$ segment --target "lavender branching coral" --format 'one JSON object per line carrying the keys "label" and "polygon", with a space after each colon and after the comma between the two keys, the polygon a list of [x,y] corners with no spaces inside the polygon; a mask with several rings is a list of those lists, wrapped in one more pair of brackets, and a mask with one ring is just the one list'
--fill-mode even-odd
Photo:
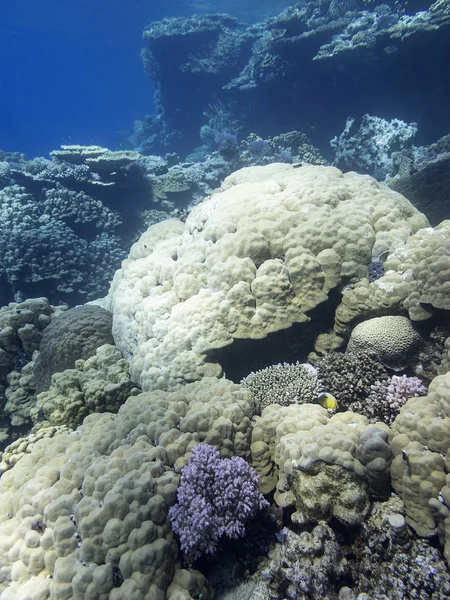
{"label": "lavender branching coral", "polygon": [[415,377],[401,376],[394,375],[388,380],[379,381],[372,385],[366,401],[359,411],[367,416],[371,422],[380,421],[384,422],[390,426],[393,422],[400,411],[401,407],[411,398],[418,397],[427,393],[427,388],[419,378]]}
{"label": "lavender branching coral", "polygon": [[169,513],[174,532],[179,535],[182,550],[189,559],[195,560],[203,554],[215,554],[219,539],[224,536],[234,539],[244,536],[245,530],[245,522],[268,504],[258,489],[259,479],[255,471],[240,457],[222,458],[216,448],[207,444],[195,445],[187,465],[183,468],[177,494],[177,504],[171,508]]}

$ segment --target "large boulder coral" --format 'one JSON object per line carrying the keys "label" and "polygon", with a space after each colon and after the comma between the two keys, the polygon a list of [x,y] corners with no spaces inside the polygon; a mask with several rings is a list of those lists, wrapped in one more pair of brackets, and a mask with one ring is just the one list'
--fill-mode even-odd
{"label": "large boulder coral", "polygon": [[30,452],[26,452],[0,479],[0,525],[2,533],[0,541],[0,600],[92,597],[113,600],[123,598],[165,600],[181,598],[211,598],[209,588],[201,574],[177,572],[177,547],[170,525],[168,510],[175,502],[178,477],[192,450],[200,442],[214,443],[223,457],[240,456],[244,458],[249,455],[251,420],[254,408],[250,392],[226,380],[211,379],[187,385],[179,392],[151,392],[129,398],[116,415],[109,413],[89,415],[75,432],[59,431],[32,442]]}
{"label": "large boulder coral", "polygon": [[350,173],[344,175],[337,168],[302,165],[273,164],[262,167],[245,168],[227,177],[220,190],[193,210],[184,224],[171,220],[152,226],[133,247],[114,278],[106,304],[114,316],[113,334],[118,347],[131,362],[132,379],[144,389],[176,389],[188,381],[195,381],[206,375],[220,375],[223,370],[217,358],[218,351],[232,344],[236,340],[262,339],[270,334],[309,320],[308,312],[328,301],[331,290],[366,276],[369,263],[385,249],[392,249],[428,224],[426,218],[403,197],[369,177]]}
{"label": "large boulder coral", "polygon": [[448,561],[450,557],[449,525],[450,521],[450,503],[448,465],[450,442],[450,372],[435,378],[430,385],[427,395],[411,399],[401,408],[400,413],[392,425],[391,446],[395,457],[391,467],[392,486],[402,498],[405,504],[407,521],[420,536],[428,536],[439,533],[445,544],[445,554]]}
{"label": "large boulder coral", "polygon": [[345,334],[357,320],[388,313],[392,314],[407,311],[411,321],[425,321],[441,310],[450,310],[450,257],[448,251],[450,244],[450,221],[446,220],[435,227],[425,227],[417,232],[404,242],[398,244],[394,250],[388,254],[384,262],[385,274],[371,283],[368,279],[363,279],[352,288],[345,290],[340,306],[336,309],[335,330],[338,334]]}

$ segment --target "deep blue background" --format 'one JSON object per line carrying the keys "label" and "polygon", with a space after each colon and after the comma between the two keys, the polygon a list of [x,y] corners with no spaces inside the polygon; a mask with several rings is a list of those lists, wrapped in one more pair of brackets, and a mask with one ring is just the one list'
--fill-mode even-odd
{"label": "deep blue background", "polygon": [[5,0],[2,6],[0,26],[0,149],[8,151],[21,151],[31,157],[47,153],[63,143],[100,144],[115,150],[132,130],[134,120],[153,112],[152,85],[144,73],[140,57],[143,29],[150,22],[164,17],[206,12],[231,12],[245,21],[257,20],[290,4],[287,0],[199,0],[192,2],[176,0]]}
{"label": "deep blue background", "polygon": [[0,29],[0,148],[9,151],[21,151],[30,156],[45,154],[62,143],[94,143],[114,148],[132,127],[133,121],[152,111],[152,87],[143,70],[140,58],[142,28],[153,18],[150,3],[130,0],[19,0],[3,5]]}

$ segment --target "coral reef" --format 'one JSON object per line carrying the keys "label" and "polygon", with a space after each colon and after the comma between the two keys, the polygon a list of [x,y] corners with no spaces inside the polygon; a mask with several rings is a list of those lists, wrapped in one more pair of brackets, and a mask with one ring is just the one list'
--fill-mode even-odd
{"label": "coral reef", "polygon": [[149,203],[152,189],[148,174],[158,172],[158,161],[145,159],[136,152],[123,151],[115,152],[96,146],[63,146],[60,150],[52,151],[52,161],[41,157],[28,161],[22,156],[6,155],[4,163],[8,165],[1,180],[0,201],[0,276],[2,283],[0,298],[2,303],[44,293],[53,302],[64,300],[74,303],[81,303],[105,294],[109,280],[132,242],[141,224],[141,212]]}
{"label": "coral reef", "polygon": [[274,403],[282,405],[288,405],[294,403],[300,404],[308,402],[315,402],[319,394],[323,389],[319,382],[315,368],[308,364],[289,364],[285,363],[272,366],[256,372],[252,372],[241,381],[242,385],[251,390],[259,408],[259,412],[270,404]]}
{"label": "coral reef", "polygon": [[[449,117],[439,99],[449,94],[448,81],[441,75],[447,68],[449,14],[446,0],[413,3],[401,0],[393,4],[380,4],[370,0],[313,0],[297,3],[273,17],[246,27],[226,15],[214,14],[166,19],[151,23],[145,30],[144,68],[154,83],[157,114],[146,120],[147,140],[140,140],[147,151],[165,153],[169,146],[184,156],[199,144],[204,126],[214,128],[210,107],[216,105],[224,117],[220,122],[221,130],[245,137],[253,131],[263,139],[291,129],[294,122],[300,131],[313,132],[313,143],[325,149],[331,131],[337,132],[337,123],[344,123],[349,113],[360,120],[369,106],[389,107],[392,115],[405,114],[436,132],[450,129]],[[435,94],[423,95],[424,88],[437,90]],[[183,89],[183,103],[178,93]],[[355,85],[354,72],[359,78]]]}
{"label": "coral reef", "polygon": [[36,359],[34,367],[37,393],[47,390],[50,386],[52,375],[75,366],[75,361],[79,359],[87,359],[95,353],[96,349],[104,344],[112,344],[112,315],[102,307],[94,305],[82,305],[68,310],[54,319],[46,329],[39,347],[39,354]]}
{"label": "coral reef", "polygon": [[5,597],[24,595],[30,598],[75,595],[94,595],[99,598],[119,599],[125,595],[135,598],[170,598],[169,587],[173,583],[172,593],[176,599],[176,589],[191,589],[209,599],[208,587],[201,574],[176,573],[177,546],[170,525],[168,510],[175,503],[179,472],[186,464],[192,448],[200,442],[214,443],[223,457],[248,456],[250,443],[250,420],[254,409],[250,392],[225,380],[212,379],[185,386],[179,393],[155,392],[129,398],[116,415],[109,413],[89,415],[75,432],[57,431],[36,441],[0,479],[0,520],[2,532],[0,593]]}
{"label": "coral reef", "polygon": [[[175,155],[145,156],[135,151],[113,151],[97,146],[67,145],[51,152],[52,161],[42,158],[27,160],[24,156],[2,153],[0,187],[0,304],[45,293],[53,302],[64,300],[73,305],[105,295],[109,281],[132,242],[149,225],[172,216],[184,217],[192,208],[218,187],[225,177],[237,169],[258,162],[247,150],[251,137],[238,143],[236,135],[216,130],[212,146],[199,147],[184,163]],[[261,159],[264,164],[278,160],[285,162],[305,161],[325,165],[324,160],[303,134],[292,131],[267,140],[268,153]],[[222,146],[216,151],[218,138],[222,139]]]}
{"label": "coral reef", "polygon": [[[285,162],[243,169],[229,176],[218,191],[191,211],[185,222],[172,218],[153,224],[134,245],[112,283],[108,298],[60,313],[42,297],[0,309],[0,388],[3,420],[27,435],[6,447],[0,461],[0,598],[92,597],[115,600],[124,597],[161,600],[213,598],[204,554],[232,555],[233,539],[244,535],[248,520],[271,501],[263,519],[273,520],[269,538],[250,525],[241,552],[250,555],[235,568],[244,579],[257,568],[240,592],[248,599],[333,598],[337,600],[414,597],[436,600],[450,594],[450,579],[441,552],[450,561],[449,389],[448,326],[448,221],[435,228],[405,198],[367,176],[293,162],[285,154]],[[232,382],[221,352],[226,348],[246,367],[242,348],[253,348],[264,366],[268,365],[265,343],[278,351],[277,334],[291,330],[303,352],[312,350],[315,321],[332,326],[335,313],[335,330],[322,335],[317,345],[330,349],[349,335],[347,352],[329,352],[310,363],[280,363],[249,374],[238,384]],[[130,152],[110,153],[99,147],[71,147],[52,157],[73,166],[81,180],[93,166],[107,178],[146,161]],[[171,165],[164,159],[148,177],[166,210],[177,194],[190,194],[198,182],[185,175],[194,165]],[[77,220],[62,182],[43,192],[55,219]],[[87,200],[81,191],[79,201],[85,204],[86,224],[115,218],[113,211]],[[247,153],[262,162],[273,149],[255,136]],[[327,409],[318,403],[318,392],[336,395],[337,405]],[[286,135],[279,145],[280,153],[304,138]],[[374,262],[382,261],[377,278],[366,279]],[[183,558],[188,567],[195,565],[204,572],[181,569]],[[31,432],[22,430],[32,416],[35,426]],[[198,69],[202,63],[199,56],[189,58]],[[34,407],[35,382],[41,392]],[[205,20],[206,37],[214,23]],[[219,38],[225,22],[218,19]],[[389,369],[403,369],[389,378]],[[118,346],[101,345],[114,339]]]}
{"label": "coral reef", "polygon": [[186,382],[221,373],[220,350],[240,339],[263,339],[272,333],[309,320],[308,312],[328,301],[333,289],[364,276],[373,253],[396,244],[427,224],[426,218],[400,196],[368,177],[342,173],[333,167],[279,164],[242,169],[227,178],[218,192],[192,210],[185,223],[169,220],[152,226],[132,248],[129,257],[115,276],[105,305],[114,315],[113,333],[117,346],[131,362],[131,378],[145,390],[158,388],[175,389]]}
{"label": "coral reef", "polygon": [[327,420],[326,424],[320,424],[281,436],[275,448],[275,461],[279,468],[279,477],[275,494],[275,500],[279,506],[295,506],[295,511],[291,516],[292,522],[300,524],[312,523],[333,518],[348,526],[359,525],[366,517],[370,508],[368,489],[364,466],[357,458],[356,453],[361,436],[367,425],[365,417],[349,411],[344,413],[338,413]]}
{"label": "coral reef", "polygon": [[259,595],[255,594],[251,595],[249,600],[255,600],[259,598],[310,598],[314,600],[334,597],[335,590],[340,588],[340,583],[346,580],[349,574],[349,566],[343,551],[332,529],[326,523],[320,523],[308,531],[299,533],[289,530],[279,549],[271,555],[272,560],[262,573],[262,582],[259,587]]}
{"label": "coral reef", "polygon": [[169,510],[173,531],[180,536],[181,549],[192,561],[204,554],[214,554],[217,550],[218,542],[223,536],[233,539],[241,537],[245,534],[245,522],[251,518],[268,503],[258,490],[258,478],[255,472],[241,457],[221,458],[218,450],[213,446],[206,444],[194,446],[187,465],[183,468],[177,492],[177,503]]}

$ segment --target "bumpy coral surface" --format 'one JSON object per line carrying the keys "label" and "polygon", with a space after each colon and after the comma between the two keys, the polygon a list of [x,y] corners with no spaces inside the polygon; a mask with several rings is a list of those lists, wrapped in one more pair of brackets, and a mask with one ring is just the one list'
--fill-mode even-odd
{"label": "bumpy coral surface", "polygon": [[212,380],[188,385],[180,392],[152,392],[130,398],[115,415],[109,413],[89,415],[76,432],[58,432],[33,442],[32,452],[24,454],[13,467],[3,473],[0,482],[0,525],[2,533],[0,547],[0,596],[1,600],[92,597],[100,600],[130,598],[138,600],[189,597],[187,589],[208,599],[209,594],[203,578],[176,572],[177,547],[170,526],[168,510],[175,501],[178,478],[176,473],[184,466],[193,447],[200,442],[214,443],[223,457],[248,456],[250,440],[250,419],[254,408],[250,392],[224,380]]}
{"label": "bumpy coral surface", "polygon": [[325,425],[318,425],[282,436],[275,449],[275,460],[279,467],[280,473],[275,499],[280,506],[295,505],[295,511],[291,517],[294,522],[301,523],[316,522],[334,517],[346,525],[356,525],[361,523],[367,515],[370,507],[368,488],[364,467],[357,457],[356,453],[360,439],[366,428],[367,424],[365,417],[349,412],[339,413],[330,418]]}
{"label": "bumpy coral surface", "polygon": [[35,372],[37,393],[47,390],[50,385],[52,374],[74,367],[76,359],[86,359],[95,354],[96,349],[102,345],[112,343],[112,315],[100,306],[90,305],[83,305],[69,310],[54,320],[46,330],[40,345],[40,353],[35,362]]}
{"label": "bumpy coral surface", "polygon": [[71,428],[76,428],[89,413],[96,412],[116,412],[130,395],[136,395],[139,391],[130,380],[128,362],[122,358],[121,353],[113,345],[103,345],[98,348],[95,355],[86,360],[80,359],[76,361],[76,369],[69,369],[56,373],[53,377],[50,389],[39,394],[38,398],[30,412],[36,430],[42,427],[66,425]]}
{"label": "bumpy coral surface", "polygon": [[393,252],[389,254],[385,261],[385,275],[370,283],[366,278],[355,284],[354,288],[345,291],[341,303],[336,312],[336,321],[335,328],[338,333],[347,333],[352,323],[357,319],[372,317],[378,313],[396,313],[406,309],[412,321],[422,321],[428,319],[436,313],[436,309],[450,310],[449,292],[450,286],[450,258],[448,251],[450,244],[450,221],[444,221],[434,228],[425,227],[413,235],[405,243],[399,243]]}
{"label": "bumpy coral surface", "polygon": [[450,558],[450,547],[448,526],[450,514],[449,478],[447,474],[448,452],[450,445],[450,373],[435,378],[430,385],[426,396],[410,399],[402,408],[399,415],[392,425],[391,446],[395,457],[391,469],[392,482],[395,490],[401,495],[405,504],[407,521],[420,536],[428,536],[438,532],[445,545],[446,560]]}
{"label": "bumpy coral surface", "polygon": [[114,315],[114,336],[117,345],[131,362],[132,378],[144,389],[175,389],[186,382],[222,373],[214,353],[240,339],[261,339],[269,334],[308,320],[308,312],[328,299],[329,292],[337,286],[363,277],[371,260],[385,248],[391,248],[427,224],[426,218],[404,198],[368,177],[350,173],[344,175],[337,169],[329,167],[275,164],[243,169],[228,177],[220,190],[193,210],[184,225],[174,220],[152,226],[132,248],[129,256],[113,280],[107,303]]}

